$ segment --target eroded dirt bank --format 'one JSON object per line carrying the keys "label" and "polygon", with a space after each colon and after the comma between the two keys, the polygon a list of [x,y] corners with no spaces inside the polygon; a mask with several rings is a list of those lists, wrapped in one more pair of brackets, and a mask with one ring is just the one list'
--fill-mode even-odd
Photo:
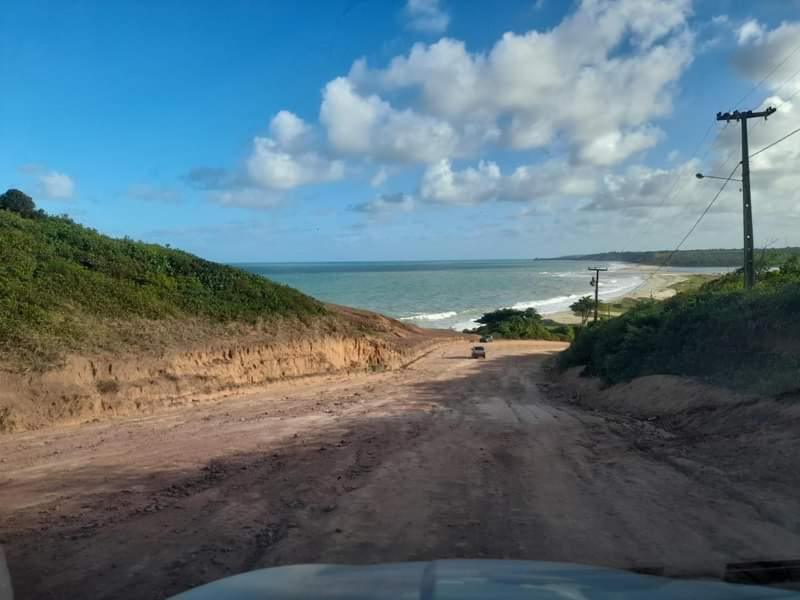
{"label": "eroded dirt bank", "polygon": [[468,359],[468,342],[444,346],[404,369],[368,375],[349,373],[274,384],[263,391],[181,411],[1,437],[0,530],[19,598],[160,598],[217,578],[258,567],[307,562],[358,563],[456,557],[517,558],[580,562],[613,566],[662,565],[668,573],[718,574],[726,561],[800,556],[800,495],[777,470],[740,469],[741,457],[719,465],[709,443],[735,449],[739,440],[706,434],[701,441],[644,418],[578,406],[566,386],[553,383],[542,369],[543,359],[563,346],[544,342],[504,342],[492,344],[486,361]]}
{"label": "eroded dirt bank", "polygon": [[342,371],[380,370],[397,368],[422,355],[440,343],[457,337],[453,332],[424,330],[365,311],[333,307],[353,330],[340,333],[296,330],[277,336],[264,333],[253,333],[206,340],[191,347],[168,348],[155,352],[133,355],[114,353],[68,356],[62,365],[42,371],[3,370],[0,374],[0,433],[29,430],[54,425],[73,424],[115,416],[150,413],[161,408],[192,404],[270,382]]}

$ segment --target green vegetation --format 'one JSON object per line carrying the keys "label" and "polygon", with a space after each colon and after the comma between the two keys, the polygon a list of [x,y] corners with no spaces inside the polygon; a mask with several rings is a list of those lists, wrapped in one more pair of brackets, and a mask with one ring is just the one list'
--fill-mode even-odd
{"label": "green vegetation", "polygon": [[559,361],[561,368],[583,365],[587,374],[601,376],[607,383],[617,383],[644,375],[660,373],[699,376],[723,385],[775,394],[798,388],[797,372],[800,367],[800,318],[800,258],[794,256],[777,270],[761,271],[756,288],[744,291],[740,274],[732,273],[705,283],[695,290],[682,292],[664,301],[641,300],[622,316],[593,324],[582,329],[569,349],[560,355]]}
{"label": "green vegetation", "polygon": [[0,199],[0,355],[24,362],[52,360],[65,350],[92,347],[124,335],[134,339],[142,331],[136,326],[125,331],[124,323],[196,319],[209,324],[240,323],[256,324],[276,318],[306,319],[328,312],[321,303],[293,289],[240,270],[206,261],[187,253],[151,244],[111,238],[72,222],[69,218],[48,216],[35,208],[32,200],[17,190],[8,190]]}
{"label": "green vegetation", "polygon": [[677,282],[669,286],[671,289],[675,290],[676,293],[698,291],[702,286],[710,281],[719,277],[718,275],[706,274],[691,274],[685,279]]}
{"label": "green vegetation", "polygon": [[14,212],[28,218],[40,218],[46,215],[44,212],[36,209],[34,201],[31,197],[17,189],[9,189],[0,196],[0,209],[8,211]]}
{"label": "green vegetation", "polygon": [[[538,260],[581,260],[605,262],[626,262],[639,264],[671,266],[676,267],[741,267],[743,258],[741,249],[704,249],[702,250],[681,250],[674,253],[670,251],[649,251],[631,252],[627,251],[565,256],[555,258]],[[757,252],[757,260],[762,267],[767,267],[780,265],[793,256],[800,256],[800,247],[787,247],[783,248],[764,249]]]}
{"label": "green vegetation", "polygon": [[594,302],[590,295],[582,297],[570,305],[570,310],[577,316],[581,318],[581,325],[584,326],[594,311]]}
{"label": "green vegetation", "polygon": [[464,332],[485,335],[491,335],[498,338],[507,339],[531,339],[567,341],[573,339],[573,327],[543,320],[540,314],[533,308],[522,310],[504,308],[485,314],[476,321],[482,325],[476,329]]}

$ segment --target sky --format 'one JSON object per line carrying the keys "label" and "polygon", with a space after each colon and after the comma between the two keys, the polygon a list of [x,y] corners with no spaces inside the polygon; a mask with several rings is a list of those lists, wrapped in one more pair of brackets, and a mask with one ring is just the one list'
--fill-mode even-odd
{"label": "sky", "polygon": [[[506,0],[502,2],[442,0],[259,2],[250,0],[133,2],[9,0],[0,16],[0,75],[5,83],[0,106],[0,188],[21,188],[48,212],[63,214],[110,235],[172,245],[214,260],[230,262],[524,258],[602,251],[674,248],[718,192],[722,182],[694,177],[697,171],[726,177],[740,160],[740,125],[716,121],[717,111],[778,108],[768,121],[749,121],[751,154],[800,126],[800,0],[683,0]],[[800,245],[800,133],[753,157],[751,166],[756,247]],[[683,248],[741,246],[741,195],[734,181],[724,189]]]}

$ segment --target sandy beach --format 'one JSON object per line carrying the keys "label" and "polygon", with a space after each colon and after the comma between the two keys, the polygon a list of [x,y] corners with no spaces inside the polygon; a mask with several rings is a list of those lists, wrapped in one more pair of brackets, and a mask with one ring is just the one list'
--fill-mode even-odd
{"label": "sandy beach", "polygon": [[[625,298],[650,298],[660,300],[673,296],[676,292],[671,286],[688,279],[696,273],[659,270],[658,266],[644,265],[631,265],[626,267],[621,271],[641,273],[646,278],[644,283],[630,292],[618,297],[608,298],[603,300],[618,301]],[[571,324],[580,324],[581,318],[567,310],[545,315],[545,317],[560,323]]]}

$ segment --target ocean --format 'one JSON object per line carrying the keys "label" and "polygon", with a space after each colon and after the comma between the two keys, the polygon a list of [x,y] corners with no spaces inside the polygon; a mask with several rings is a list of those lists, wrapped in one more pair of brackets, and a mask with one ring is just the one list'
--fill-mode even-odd
{"label": "ocean", "polygon": [[[475,327],[474,320],[486,312],[505,307],[521,309],[535,307],[543,316],[564,310],[580,296],[594,294],[590,282],[592,273],[586,269],[595,263],[579,261],[474,260],[468,261],[337,262],[301,263],[249,263],[236,266],[296,288],[321,300],[371,310],[426,327],[462,329]],[[606,299],[621,297],[638,286],[647,275],[625,268],[632,266],[622,263],[605,264],[610,271],[601,274],[600,297]]]}

